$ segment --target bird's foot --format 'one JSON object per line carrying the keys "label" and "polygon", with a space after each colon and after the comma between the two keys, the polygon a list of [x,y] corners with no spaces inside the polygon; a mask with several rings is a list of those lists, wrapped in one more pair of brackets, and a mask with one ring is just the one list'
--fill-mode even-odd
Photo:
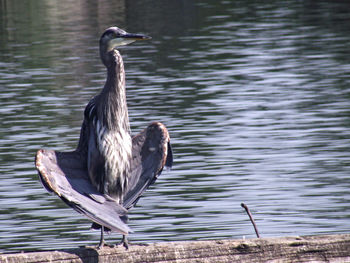
{"label": "bird's foot", "polygon": [[107,245],[104,241],[102,243],[101,241],[97,247],[98,250],[103,249],[104,246]]}
{"label": "bird's foot", "polygon": [[114,246],[120,246],[120,245],[124,246],[127,251],[130,245],[143,246],[148,246],[151,244],[145,243],[137,243],[129,242],[126,238],[125,240],[123,239]]}
{"label": "bird's foot", "polygon": [[98,250],[103,249],[105,247],[113,248],[114,246],[115,245],[111,245],[107,243],[106,243],[104,239],[101,239],[99,245],[97,247]]}
{"label": "bird's foot", "polygon": [[97,248],[99,250],[105,248],[103,247],[114,248],[116,247],[116,245],[105,243],[107,242],[103,242],[103,243],[98,245]]}
{"label": "bird's foot", "polygon": [[122,241],[119,242],[114,245],[116,247],[122,245],[127,251],[129,248],[129,243],[127,240],[126,242],[122,240]]}
{"label": "bird's foot", "polygon": [[129,248],[129,243],[125,235],[124,235],[121,241],[116,244],[116,246],[123,245],[127,251]]}

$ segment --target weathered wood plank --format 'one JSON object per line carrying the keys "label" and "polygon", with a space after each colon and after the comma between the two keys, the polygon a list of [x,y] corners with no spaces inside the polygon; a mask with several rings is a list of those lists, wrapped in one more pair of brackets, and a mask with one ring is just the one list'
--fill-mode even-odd
{"label": "weathered wood plank", "polygon": [[131,245],[128,251],[122,247],[98,249],[92,248],[84,248],[55,251],[32,252],[28,253],[0,254],[0,262],[12,263],[31,262],[82,262],[86,263],[101,262],[114,262],[118,263],[131,262],[157,262],[167,263],[174,262],[178,263],[211,262],[219,263],[238,262],[350,262],[350,234],[343,234],[341,235],[307,236],[296,237],[268,238],[241,240],[225,240],[191,241],[155,243],[147,246],[135,245]]}

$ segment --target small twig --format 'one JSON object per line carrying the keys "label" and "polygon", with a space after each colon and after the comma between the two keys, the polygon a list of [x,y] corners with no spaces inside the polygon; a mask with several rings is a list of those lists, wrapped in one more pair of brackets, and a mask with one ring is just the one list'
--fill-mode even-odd
{"label": "small twig", "polygon": [[243,203],[241,203],[241,205],[245,210],[249,217],[251,222],[253,225],[255,231],[258,238],[260,238],[260,237],[257,227],[250,211],[247,205]]}

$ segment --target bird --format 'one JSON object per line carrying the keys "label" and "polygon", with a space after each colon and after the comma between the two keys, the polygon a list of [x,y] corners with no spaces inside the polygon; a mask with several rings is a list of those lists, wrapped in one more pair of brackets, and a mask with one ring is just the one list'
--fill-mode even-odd
{"label": "bird", "polygon": [[89,101],[84,111],[84,116],[77,148],[69,153],[43,149],[38,150],[35,159],[36,168],[39,174],[39,179],[47,191],[54,193],[75,210],[93,220],[92,229],[101,229],[100,241],[97,248],[101,248],[105,245],[104,236],[105,231],[117,231],[123,235],[121,243],[127,250],[128,246],[127,236],[132,230],[127,226],[128,210],[135,206],[142,194],[154,183],[165,167],[171,168],[173,164],[173,156],[169,133],[165,125],[158,121],[153,122],[135,136],[131,134],[126,97],[125,74],[123,59],[117,48],[141,40],[150,40],[150,36],[128,33],[119,27],[110,27],[105,30],[100,38],[99,44],[100,58],[107,70],[107,76],[106,81],[101,91]]}

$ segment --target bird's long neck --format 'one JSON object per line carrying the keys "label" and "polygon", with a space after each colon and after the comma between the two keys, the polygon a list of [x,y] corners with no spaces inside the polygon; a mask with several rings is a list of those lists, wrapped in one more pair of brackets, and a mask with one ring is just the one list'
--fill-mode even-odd
{"label": "bird's long neck", "polygon": [[98,186],[99,191],[108,194],[118,202],[122,202],[122,196],[128,184],[128,177],[130,173],[130,161],[132,157],[131,153],[132,149],[132,141],[130,133],[130,128],[126,98],[125,81],[125,75],[123,61],[120,53],[116,50],[112,50],[106,54],[104,63],[107,68],[107,79],[105,85],[97,99],[97,119],[95,120],[98,148],[105,160],[104,169],[104,174],[103,183]]}
{"label": "bird's long neck", "polygon": [[105,126],[110,130],[123,129],[129,131],[130,127],[128,115],[127,103],[126,99],[125,80],[125,74],[123,60],[121,55],[117,50],[113,50],[107,53],[108,58],[107,69],[107,79],[104,87],[100,95],[102,103],[99,108],[103,111],[100,116],[103,116],[103,121]]}

